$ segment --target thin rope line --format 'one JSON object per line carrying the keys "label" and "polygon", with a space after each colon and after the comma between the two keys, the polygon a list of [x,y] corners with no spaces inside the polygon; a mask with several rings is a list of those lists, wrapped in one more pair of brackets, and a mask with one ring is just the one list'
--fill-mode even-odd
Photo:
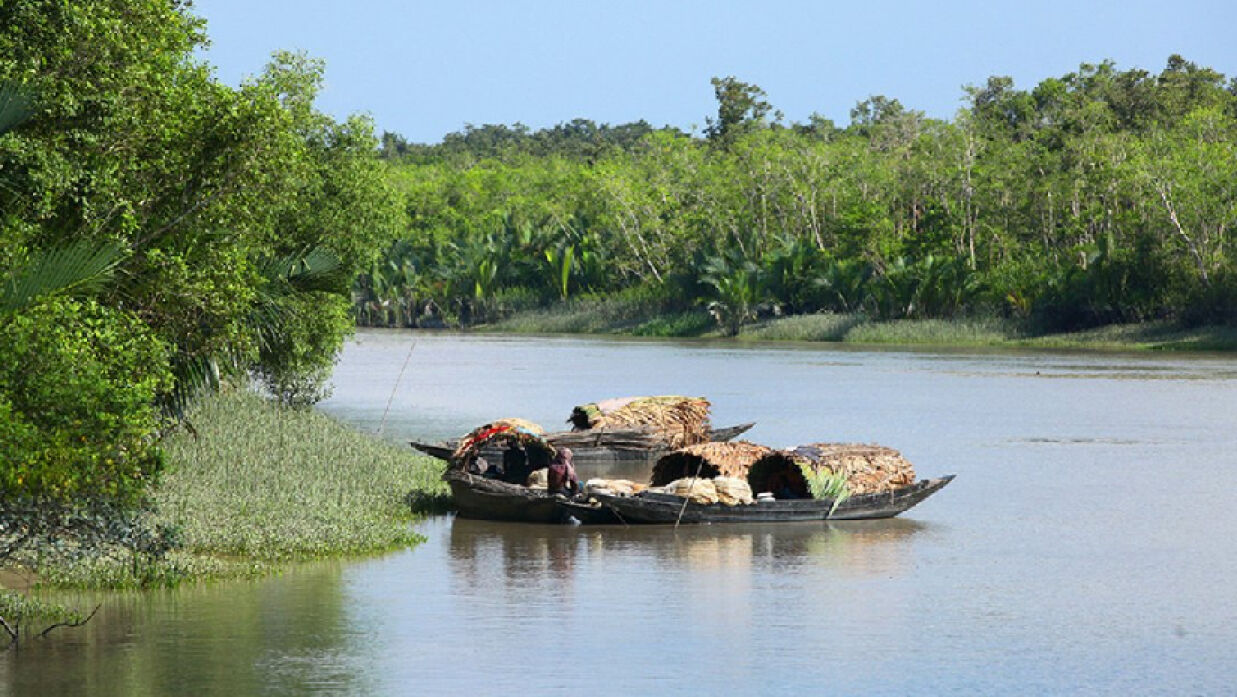
{"label": "thin rope line", "polygon": [[384,411],[377,434],[381,435],[384,431],[386,420],[394,398],[398,388],[416,345],[416,339],[414,338],[404,362],[398,375],[385,407]]}

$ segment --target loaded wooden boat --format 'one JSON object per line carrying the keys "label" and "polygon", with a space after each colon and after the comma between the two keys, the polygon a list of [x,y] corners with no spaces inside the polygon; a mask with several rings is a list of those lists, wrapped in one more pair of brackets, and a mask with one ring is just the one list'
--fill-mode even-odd
{"label": "loaded wooden boat", "polygon": [[457,512],[461,517],[478,519],[544,523],[564,522],[567,514],[559,507],[558,497],[547,494],[546,489],[538,489],[472,474],[458,469],[449,469],[441,478],[449,485]]}
{"label": "loaded wooden boat", "polygon": [[[628,495],[594,490],[588,499],[559,502],[560,509],[583,523],[606,523],[614,519],[625,524],[697,524],[741,522],[781,522],[889,518],[905,512],[952,481],[953,475],[916,481],[913,467],[896,451],[879,445],[819,443],[781,451],[748,442],[696,444],[667,454],[657,461],[648,490]],[[820,476],[839,479],[842,489],[823,489],[811,483]],[[752,491],[765,492],[753,498]]]}
{"label": "loaded wooden boat", "polygon": [[[605,429],[601,430],[568,431],[545,434],[544,439],[555,448],[571,447],[576,462],[607,462],[629,460],[652,460],[672,450],[665,440],[653,429]],[[458,439],[435,443],[409,441],[412,447],[438,459],[449,460],[460,444]],[[708,430],[709,442],[727,442],[751,429],[755,424],[750,422],[728,427]],[[491,457],[498,452],[496,446],[483,451],[483,456]]]}
{"label": "loaded wooden boat", "polygon": [[948,484],[955,476],[949,475],[938,478],[921,480],[912,485],[889,491],[849,496],[835,506],[833,499],[794,499],[759,501],[748,505],[707,504],[697,503],[672,494],[645,492],[629,496],[592,494],[593,501],[560,501],[558,505],[564,516],[573,516],[583,524],[594,524],[616,522],[630,524],[700,524],[723,523],[789,522],[891,518],[908,510]]}
{"label": "loaded wooden boat", "polygon": [[[650,461],[678,448],[702,442],[727,442],[749,430],[755,424],[747,423],[720,429],[712,429],[709,422],[710,403],[702,397],[656,396],[618,398],[576,406],[567,420],[573,430],[547,434],[542,437],[554,448],[571,448],[576,462],[600,464],[622,461]],[[459,449],[459,441],[429,444],[415,441],[410,444],[420,451],[445,460]],[[491,447],[484,457],[492,457],[496,451]]]}
{"label": "loaded wooden boat", "polygon": [[[528,457],[528,471],[533,472],[545,466],[558,450],[548,442],[535,424],[515,419],[505,419],[479,427],[460,440],[458,448],[448,456],[448,466],[442,478],[450,487],[455,508],[461,517],[481,519],[542,523],[566,522],[567,516],[559,504],[572,500],[560,494],[551,494],[543,487],[527,486],[526,474],[520,474],[517,481],[509,481],[501,475],[485,476],[484,471],[488,466],[486,452],[492,450],[498,454],[495,463],[502,461],[499,449],[511,443],[518,444]],[[612,515],[600,510],[593,519],[606,523]]]}

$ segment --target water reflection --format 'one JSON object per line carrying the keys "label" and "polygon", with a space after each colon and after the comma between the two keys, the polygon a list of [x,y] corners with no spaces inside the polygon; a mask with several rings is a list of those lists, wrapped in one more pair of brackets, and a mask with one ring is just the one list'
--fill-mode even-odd
{"label": "water reflection", "polygon": [[455,518],[450,525],[450,559],[453,572],[464,592],[492,593],[503,588],[522,591],[571,592],[577,565],[596,566],[608,556],[631,558],[671,571],[704,571],[737,570],[745,574],[766,568],[789,572],[815,566],[854,577],[899,575],[908,565],[912,538],[935,527],[926,523],[902,518],[878,521],[842,521],[822,523],[683,526],[676,530],[671,526],[562,526],[518,525]]}
{"label": "water reflection", "polygon": [[456,518],[451,526],[449,551],[452,571],[463,587],[458,592],[464,595],[510,593],[523,596],[553,593],[562,596],[571,594],[576,560],[584,541],[570,526],[517,525]]}
{"label": "water reflection", "polygon": [[[262,694],[274,686],[293,693],[325,689],[349,693],[361,688],[357,675],[349,669],[349,636],[340,589],[341,566],[335,563],[300,567],[283,576],[258,582],[240,582],[144,594],[117,594],[108,596],[98,616],[83,628],[58,632],[0,657],[0,693],[18,695],[88,695],[137,697],[188,693],[232,695]],[[91,600],[85,596],[66,600],[79,606]]]}

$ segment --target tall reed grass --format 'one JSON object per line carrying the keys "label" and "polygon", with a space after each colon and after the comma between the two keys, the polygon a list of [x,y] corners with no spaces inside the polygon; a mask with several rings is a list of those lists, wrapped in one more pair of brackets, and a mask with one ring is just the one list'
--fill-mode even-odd
{"label": "tall reed grass", "polygon": [[439,462],[353,430],[316,411],[282,408],[246,390],[234,390],[205,399],[188,417],[197,436],[184,429],[165,442],[168,467],[153,494],[155,521],[177,529],[181,547],[161,559],[134,569],[126,556],[101,557],[69,566],[41,570],[47,582],[64,586],[110,587],[172,585],[186,578],[255,575],[269,572],[276,563],[294,560],[367,554],[414,545],[424,540],[413,528],[416,517],[408,503],[409,497],[446,497]]}
{"label": "tall reed grass", "polygon": [[1023,337],[1023,330],[1019,324],[1010,320],[986,319],[914,319],[859,323],[846,332],[845,341],[859,343],[921,344],[951,346],[992,346],[1006,344]]}

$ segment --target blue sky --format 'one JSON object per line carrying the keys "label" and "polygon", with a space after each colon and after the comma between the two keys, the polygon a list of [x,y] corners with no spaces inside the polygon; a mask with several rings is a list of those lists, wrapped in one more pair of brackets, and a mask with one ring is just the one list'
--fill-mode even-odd
{"label": "blue sky", "polygon": [[789,121],[806,121],[813,111],[846,125],[851,106],[870,95],[883,94],[934,117],[951,118],[960,106],[964,84],[982,84],[989,75],[1010,75],[1020,88],[1075,70],[1080,63],[1113,59],[1121,69],[1139,67],[1158,73],[1172,52],[1231,76],[1237,75],[1236,1],[1098,2],[1045,0],[1036,2],[956,1],[766,2],[605,0],[399,2],[395,0],[196,0],[193,10],[207,20],[212,46],[204,55],[229,85],[261,71],[273,49],[303,50],[326,61],[326,85],[318,107],[338,118],[357,111],[372,114],[379,130],[391,130],[417,142],[435,142],[468,124],[522,122],[536,129],[579,117],[615,124],[643,118],[656,126],[703,127],[705,117],[716,113],[710,77],[732,75],[761,86]]}

